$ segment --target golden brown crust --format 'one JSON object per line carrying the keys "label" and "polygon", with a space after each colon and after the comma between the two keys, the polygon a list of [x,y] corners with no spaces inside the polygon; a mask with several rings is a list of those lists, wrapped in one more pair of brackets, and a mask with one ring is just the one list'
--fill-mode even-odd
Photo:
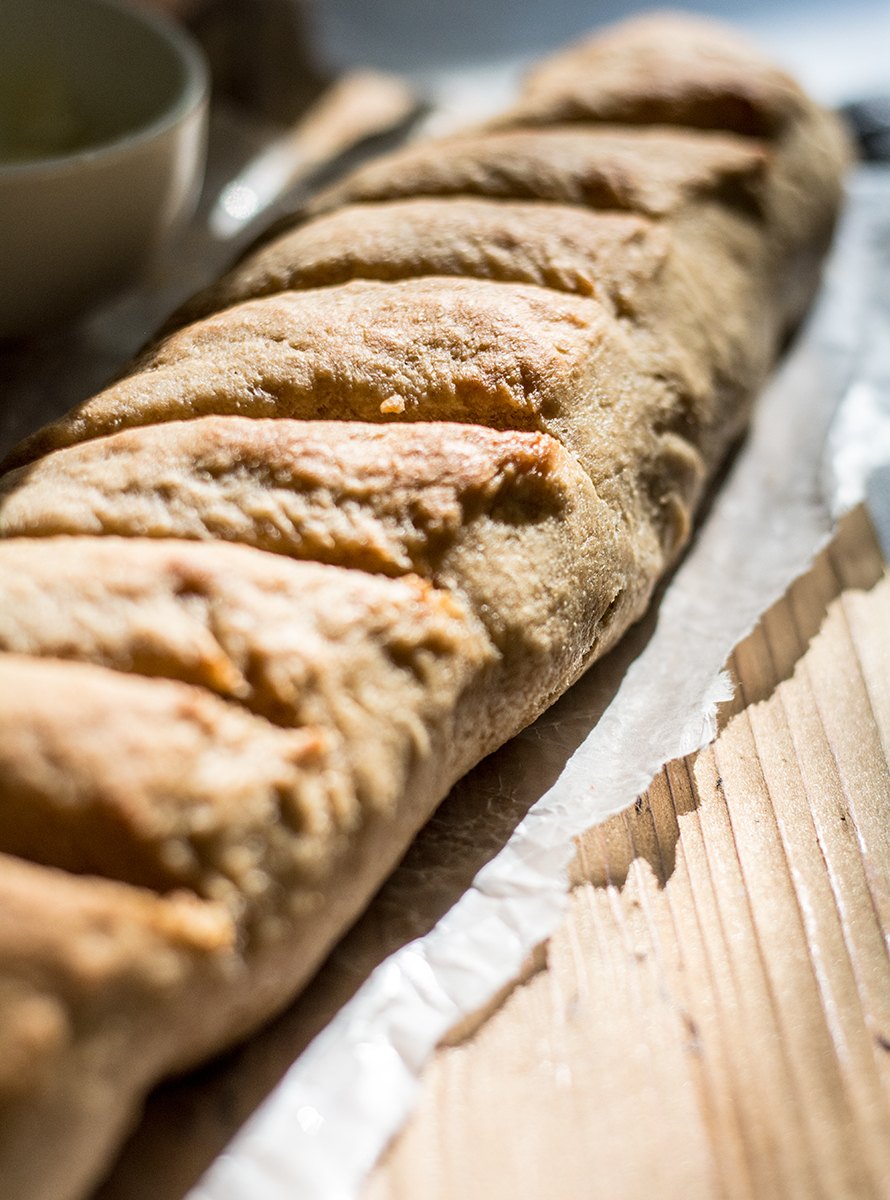
{"label": "golden brown crust", "polygon": [[[91,663],[130,673],[180,681],[242,705],[266,721],[254,720],[195,689],[131,688],[130,681],[85,676],[100,693],[94,704],[78,709],[76,686],[62,717],[55,712],[62,686],[34,685],[26,695],[10,686],[1,728],[15,731],[10,754],[24,742],[23,730],[37,720],[45,738],[65,737],[45,752],[1,759],[0,778],[25,780],[8,791],[0,820],[0,849],[149,886],[187,886],[203,895],[218,895],[233,854],[240,877],[262,884],[254,857],[245,862],[233,847],[273,837],[278,827],[299,835],[290,871],[284,858],[265,869],[263,887],[282,886],[300,863],[309,871],[328,870],[341,834],[353,834],[369,808],[388,812],[411,783],[412,766],[460,704],[462,689],[494,658],[484,634],[457,600],[411,575],[396,581],[309,563],[294,563],[246,547],[119,539],[67,538],[0,542],[0,665],[2,652]],[[92,803],[114,794],[95,811],[123,821],[119,832],[87,830],[75,852],[118,855],[136,827],[151,826],[152,813],[177,842],[156,850],[156,876],[115,873],[107,866],[43,857],[49,834],[46,814],[36,810],[70,787],[59,813],[75,816],[76,775]],[[28,846],[4,840],[12,804],[17,830],[27,823]],[[187,839],[191,820],[210,849],[198,852]],[[212,881],[170,874],[181,864],[183,871],[212,871]],[[70,827],[62,828],[57,842],[64,852],[73,851]],[[104,705],[115,710],[113,729],[97,718]],[[41,688],[52,692],[52,701],[38,702]],[[144,785],[135,776],[140,764],[147,770]],[[117,704],[108,692],[115,687],[123,692]],[[147,754],[146,728],[156,748]],[[29,761],[39,773],[29,784]]]}
{"label": "golden brown crust", "polygon": [[145,357],[136,371],[30,439],[11,460],[17,464],[54,449],[129,427],[212,414],[333,420],[463,420],[504,429],[541,429],[548,413],[571,401],[577,374],[601,345],[614,341],[613,356],[629,354],[626,337],[597,305],[573,296],[555,297],[539,289],[449,278],[399,281],[389,285],[360,281],[338,287],[270,296],[228,310],[170,336]]}
{"label": "golden brown crust", "polygon": [[[3,1165],[3,1186],[9,1196],[51,1198],[81,1195],[95,1174],[97,1139],[105,1144],[123,1136],[134,1117],[134,1099],[171,1054],[171,1042],[180,1040],[167,1021],[183,1020],[183,996],[198,1000],[229,974],[238,961],[230,913],[186,894],[162,897],[109,880],[76,877],[0,854],[0,1089],[0,1161]],[[121,1056],[121,1049],[138,1043],[140,1054]]]}
{"label": "golden brown crust", "polygon": [[551,293],[544,289],[474,280],[427,278],[389,284],[362,282],[298,293],[284,293],[239,305],[172,335],[141,361],[141,368],[24,443],[15,461],[129,427],[216,414],[308,420],[456,421],[552,434],[574,452],[604,493],[622,490],[624,464],[647,454],[640,443],[652,441],[642,415],[652,422],[677,408],[670,387],[641,358],[630,333],[593,299]]}
{"label": "golden brown crust", "polygon": [[[10,538],[74,533],[235,541],[273,552],[392,575],[414,570],[427,576],[476,517],[504,505],[525,506],[532,516],[563,508],[582,475],[554,440],[544,435],[441,422],[408,425],[209,417],[134,428],[59,451],[0,480],[0,536]],[[374,527],[362,516],[373,513]]]}
{"label": "golden brown crust", "polygon": [[[235,896],[257,897],[271,886],[272,872],[297,878],[318,833],[354,820],[355,799],[343,774],[330,760],[328,735],[316,729],[283,731],[253,719],[197,689],[66,663],[33,660],[15,655],[0,655],[0,769],[4,786],[0,830],[1,851],[81,874],[96,875],[164,892],[179,888],[238,907]],[[8,630],[3,642],[41,653],[41,640],[28,629]],[[81,646],[69,641],[68,654],[101,660],[81,638]],[[52,659],[75,620],[68,614],[68,628],[49,640],[48,655]]]}
{"label": "golden brown crust", "polygon": [[[12,475],[0,493],[0,535],[43,539],[58,534],[104,534],[149,538],[233,541],[286,556],[394,576],[413,572],[461,598],[479,618],[502,656],[500,684],[522,724],[531,714],[516,697],[535,696],[537,685],[554,688],[588,659],[592,642],[607,643],[644,605],[662,553],[655,539],[647,548],[599,495],[575,460],[548,436],[448,424],[381,425],[214,417],[136,429],[60,451]],[[24,587],[15,577],[34,577],[36,625],[61,629],[59,616],[37,615],[55,555],[105,582],[116,574],[129,578],[125,548],[106,551],[79,537],[42,552],[38,541],[0,544],[0,571],[8,563],[6,593]],[[191,633],[180,641],[191,646],[204,683],[223,691],[231,675],[235,695],[244,672],[214,658],[218,634],[210,642]],[[520,592],[514,584],[529,562],[538,564]],[[82,569],[80,559],[98,562],[103,554],[108,568]],[[184,564],[203,561],[184,547],[179,557]],[[639,564],[647,552],[655,560],[640,578]],[[16,556],[35,565],[28,572],[13,567]],[[134,570],[132,590],[139,596],[145,584]],[[0,597],[0,646],[4,603]],[[22,608],[7,599],[6,610]]]}
{"label": "golden brown crust", "polygon": [[692,133],[669,127],[648,129],[617,126],[587,128],[548,126],[538,130],[515,129],[460,135],[436,144],[419,143],[385,160],[373,161],[321,195],[306,210],[314,216],[348,203],[426,196],[480,196],[510,200],[534,200],[640,213],[659,218],[702,196],[714,196],[745,211],[759,211],[767,162],[763,147],[747,139],[724,133]]}
{"label": "golden brown crust", "polygon": [[220,280],[182,307],[167,324],[167,332],[246,300],[283,291],[320,287],[362,279],[390,281],[419,277],[453,275],[535,285],[596,298],[617,314],[632,315],[640,309],[640,293],[658,276],[668,250],[669,234],[651,220],[634,214],[589,211],[573,205],[447,196],[342,206],[261,245]]}
{"label": "golden brown crust", "polygon": [[763,60],[762,54],[739,35],[703,18],[674,13],[645,15],[622,23],[549,58],[528,75],[522,100],[502,119],[492,125],[531,125],[581,121],[620,122],[627,125],[670,125],[708,130],[724,130],[751,137],[773,138],[811,106],[797,84],[784,72]]}
{"label": "golden brown crust", "polygon": [[744,422],[754,392],[813,291],[838,204],[846,147],[838,126],[781,73],[719,29],[689,18],[643,19],[611,31],[537,69],[521,102],[491,127],[375,162],[331,190],[180,314],[123,379],[14,451],[0,486],[0,846],[42,862],[29,864],[0,853],[0,996],[0,1175],[19,1200],[71,1200],[94,1178],[152,1081],[229,1043],[280,1007],[309,976],[457,776],[544,707],[639,614],[655,583],[688,537],[695,501]]}

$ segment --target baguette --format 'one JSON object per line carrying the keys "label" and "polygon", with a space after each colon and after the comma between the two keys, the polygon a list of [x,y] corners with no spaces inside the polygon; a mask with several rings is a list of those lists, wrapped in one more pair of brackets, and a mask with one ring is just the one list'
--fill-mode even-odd
{"label": "baguette", "polygon": [[11,452],[0,485],[0,1177],[16,1200],[76,1200],[98,1179],[153,1083],[230,1045],[283,1006],[308,979],[457,778],[538,715],[642,614],[656,583],[688,540],[695,503],[746,421],[752,399],[813,294],[838,208],[848,151],[843,131],[783,74],[718,26],[674,15],[629,21],[539,67],[515,108],[490,126],[378,160],[333,187],[255,246],[227,276],[183,307],[122,378]]}

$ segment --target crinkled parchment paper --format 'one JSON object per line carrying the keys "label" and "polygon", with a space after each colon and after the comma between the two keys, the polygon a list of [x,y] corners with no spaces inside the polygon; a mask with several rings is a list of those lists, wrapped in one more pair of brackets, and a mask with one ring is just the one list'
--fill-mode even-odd
{"label": "crinkled parchment paper", "polygon": [[[715,735],[716,706],[731,695],[723,667],[731,652],[826,542],[838,514],[866,497],[880,533],[890,529],[890,172],[859,171],[818,306],[758,406],[750,435],[717,495],[691,550],[661,596],[656,616],[635,640],[645,643],[611,694],[615,663],[594,669],[555,709],[498,755],[498,766],[464,785],[483,807],[499,803],[508,810],[521,792],[525,814],[503,846],[477,873],[462,896],[432,929],[387,957],[300,1057],[191,1194],[189,1200],[343,1200],[355,1196],[362,1180],[413,1104],[420,1070],[441,1038],[517,976],[533,948],[553,931],[567,906],[567,871],[576,835],[635,801],[664,763],[702,747]],[[430,887],[442,865],[429,864]]]}

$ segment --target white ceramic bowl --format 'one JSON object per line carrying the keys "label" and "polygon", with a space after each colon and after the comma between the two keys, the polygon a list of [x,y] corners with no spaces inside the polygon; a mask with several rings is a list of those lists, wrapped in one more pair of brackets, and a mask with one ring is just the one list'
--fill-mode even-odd
{"label": "white ceramic bowl", "polygon": [[117,0],[0,0],[0,338],[18,337],[71,317],[134,276],[161,241],[194,211],[205,162],[208,80],[202,55],[191,39],[166,19]]}

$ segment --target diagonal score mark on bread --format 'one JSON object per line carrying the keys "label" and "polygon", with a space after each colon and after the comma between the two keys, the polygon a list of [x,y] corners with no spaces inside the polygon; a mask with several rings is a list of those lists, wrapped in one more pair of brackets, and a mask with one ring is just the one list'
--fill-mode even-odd
{"label": "diagonal score mark on bread", "polygon": [[[15,538],[97,533],[133,537],[232,541],[286,556],[393,576],[414,573],[462,598],[478,617],[500,653],[552,678],[555,686],[568,662],[609,633],[602,621],[607,608],[622,626],[626,607],[639,611],[647,598],[636,587],[635,564],[643,548],[631,546],[626,528],[570,455],[546,435],[507,433],[446,423],[410,426],[206,418],[132,430],[53,454],[0,485],[0,535]],[[515,578],[531,560],[540,566],[517,596]],[[52,563],[52,548],[42,561]]]}
{"label": "diagonal score mark on bread", "polygon": [[[294,886],[336,859],[339,837],[352,834],[369,812],[391,813],[400,795],[421,784],[425,763],[440,764],[450,756],[446,741],[468,742],[459,720],[462,686],[492,658],[485,638],[454,599],[411,576],[394,581],[284,560],[234,546],[185,546],[181,543],[68,538],[0,543],[0,651],[107,666],[122,675],[32,664],[31,695],[10,683],[5,705],[0,757],[7,793],[0,817],[0,850],[155,887],[185,886],[219,900],[224,877],[256,904],[259,890]],[[238,701],[263,720],[255,720],[197,690]],[[134,675],[165,678],[191,687],[141,685]],[[26,730],[32,742],[25,756],[3,757],[19,745]],[[153,754],[139,753],[148,727],[158,742]],[[261,872],[265,841],[278,848]],[[105,704],[113,711],[115,726],[98,719]],[[40,682],[41,673],[55,669],[57,682]],[[127,875],[126,858],[141,864]]]}
{"label": "diagonal score mark on bread", "polygon": [[492,122],[492,126],[530,126],[571,121],[656,125],[667,124],[702,130],[724,130],[755,138],[776,139],[791,123],[806,114],[809,102],[789,74],[764,60],[760,52],[732,30],[677,12],[669,17],[656,13],[637,16],[547,58],[529,72],[521,99],[508,113]]}
{"label": "diagonal score mark on bread", "polygon": [[[662,521],[663,481],[676,473],[663,462],[697,455],[698,447],[677,444],[677,423],[709,441],[714,425],[723,444],[727,440],[726,415],[714,402],[724,400],[687,352],[659,353],[648,338],[635,336],[592,299],[558,295],[534,287],[445,278],[387,284],[360,282],[302,293],[290,292],[247,303],[184,329],[163,342],[138,373],[121,381],[40,435],[49,449],[131,427],[210,414],[307,420],[414,421],[462,421],[494,428],[546,432],[561,441],[588,471],[599,493],[634,527]],[[668,554],[680,540],[668,515],[662,532]],[[739,428],[745,409],[735,408],[731,433]],[[750,341],[751,353],[763,348],[762,338]],[[638,479],[630,464],[646,464]],[[679,498],[689,509],[694,492]]]}
{"label": "diagonal score mark on bread", "polygon": [[[244,897],[257,905],[274,880],[311,878],[318,849],[354,820],[352,797],[329,736],[314,728],[285,732],[250,717],[195,688],[46,659],[35,661],[7,653],[0,660],[3,727],[0,746],[4,788],[0,851],[84,874],[99,875],[163,892],[186,888],[207,899],[225,901],[236,913]],[[145,754],[146,730],[152,730],[153,753]]]}
{"label": "diagonal score mark on bread", "polygon": [[577,206],[462,196],[439,196],[345,205],[301,223],[245,256],[228,274],[184,305],[169,322],[167,332],[237,303],[278,292],[341,284],[356,279],[396,280],[426,276],[465,276],[505,283],[525,283],[594,297],[617,314],[638,312],[637,293],[658,275],[668,249],[669,235],[651,219],[631,214],[588,211]]}
{"label": "diagonal score mark on bread", "polygon": [[813,293],[839,202],[846,147],[841,131],[790,80],[724,31],[688,18],[632,21],[538,69],[517,107],[489,128],[380,160],[333,188],[179,314],[124,378],[12,452],[0,488],[0,1177],[19,1200],[74,1200],[96,1179],[152,1082],[226,1046],[286,1004],[363,906],[457,776],[532,719],[639,615],[657,580],[687,540],[696,499],[744,424],[753,395]]}
{"label": "diagonal score mark on bread", "polygon": [[386,164],[373,161],[313,201],[306,211],[313,216],[346,203],[422,196],[473,195],[510,200],[524,199],[640,213],[653,217],[665,216],[691,200],[713,194],[742,211],[760,214],[766,159],[759,145],[734,136],[711,132],[694,134],[668,127],[656,129],[549,127],[532,131],[521,128],[456,136],[438,144],[421,143],[403,150]]}

